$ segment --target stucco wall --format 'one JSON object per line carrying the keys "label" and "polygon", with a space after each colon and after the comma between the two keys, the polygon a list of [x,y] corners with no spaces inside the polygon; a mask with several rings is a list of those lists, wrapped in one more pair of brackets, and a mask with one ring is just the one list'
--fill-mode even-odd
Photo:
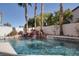
{"label": "stucco wall", "polygon": [[64,35],[75,36],[79,36],[78,34],[79,34],[78,30],[79,32],[79,23],[70,23],[72,24],[67,24],[63,25],[63,31],[64,29],[63,33],[64,31]]}
{"label": "stucco wall", "polygon": [[12,27],[4,26],[0,26],[0,36],[6,36],[8,34],[12,31]]}
{"label": "stucco wall", "polygon": [[[63,29],[64,35],[75,36],[79,36],[79,23],[73,23],[69,24],[65,24],[63,25]],[[60,30],[59,25],[52,25],[54,26],[49,26],[43,27],[44,32],[50,34],[55,35],[59,35],[60,31],[59,33]],[[2,26],[0,26],[0,36],[5,36],[11,32],[12,31],[12,27]],[[40,27],[37,27],[37,30],[40,30]],[[19,29],[20,30],[21,30],[23,29]],[[17,32],[18,30],[17,28]]]}
{"label": "stucco wall", "polygon": [[[57,35],[59,35],[59,26],[57,25],[53,26],[49,26],[43,27],[44,32],[48,34]],[[38,30],[40,30],[40,27],[37,27]]]}
{"label": "stucco wall", "polygon": [[[63,29],[64,35],[71,36],[79,36],[79,23],[73,23],[69,24],[65,24],[63,25]],[[59,33],[60,30],[59,25],[54,25],[56,26],[51,26],[43,27],[44,32],[49,34],[58,35],[59,35],[60,31]],[[38,31],[40,28],[41,27],[37,27]]]}

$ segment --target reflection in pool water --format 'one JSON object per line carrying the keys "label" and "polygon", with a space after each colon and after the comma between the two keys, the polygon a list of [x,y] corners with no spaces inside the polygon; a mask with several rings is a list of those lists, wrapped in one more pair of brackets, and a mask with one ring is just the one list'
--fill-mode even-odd
{"label": "reflection in pool water", "polygon": [[75,55],[79,55],[79,49],[78,48],[79,44],[67,42],[62,42],[64,41],[60,42],[62,41],[57,41],[50,39],[46,40],[45,41],[43,40],[44,41],[37,40],[19,40],[17,41],[13,40],[15,41],[10,41],[10,42],[14,48],[15,50],[18,54],[19,55],[69,55],[67,56],[71,55],[71,56]]}

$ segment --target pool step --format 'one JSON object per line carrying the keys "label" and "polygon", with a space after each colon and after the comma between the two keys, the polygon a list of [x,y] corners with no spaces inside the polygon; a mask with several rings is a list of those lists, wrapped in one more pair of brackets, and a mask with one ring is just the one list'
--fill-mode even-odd
{"label": "pool step", "polygon": [[0,55],[17,55],[17,54],[9,42],[0,42]]}

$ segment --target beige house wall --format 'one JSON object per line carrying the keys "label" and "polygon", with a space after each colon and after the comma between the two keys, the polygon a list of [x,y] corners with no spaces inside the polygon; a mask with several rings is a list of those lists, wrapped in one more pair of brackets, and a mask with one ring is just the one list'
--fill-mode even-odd
{"label": "beige house wall", "polygon": [[76,10],[72,12],[73,16],[73,22],[75,22],[79,21],[79,8],[77,9]]}

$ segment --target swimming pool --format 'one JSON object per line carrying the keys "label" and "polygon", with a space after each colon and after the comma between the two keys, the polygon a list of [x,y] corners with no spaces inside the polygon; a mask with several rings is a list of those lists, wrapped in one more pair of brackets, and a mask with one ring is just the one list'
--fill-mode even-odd
{"label": "swimming pool", "polygon": [[49,40],[41,40],[43,41],[39,40],[16,40],[18,41],[14,40],[10,40],[10,42],[13,47],[18,54],[19,55],[58,55],[69,56],[73,56],[77,55],[75,56],[79,55],[79,50],[78,46],[79,48],[79,43],[72,43],[68,42],[58,41],[51,39],[47,39]]}

